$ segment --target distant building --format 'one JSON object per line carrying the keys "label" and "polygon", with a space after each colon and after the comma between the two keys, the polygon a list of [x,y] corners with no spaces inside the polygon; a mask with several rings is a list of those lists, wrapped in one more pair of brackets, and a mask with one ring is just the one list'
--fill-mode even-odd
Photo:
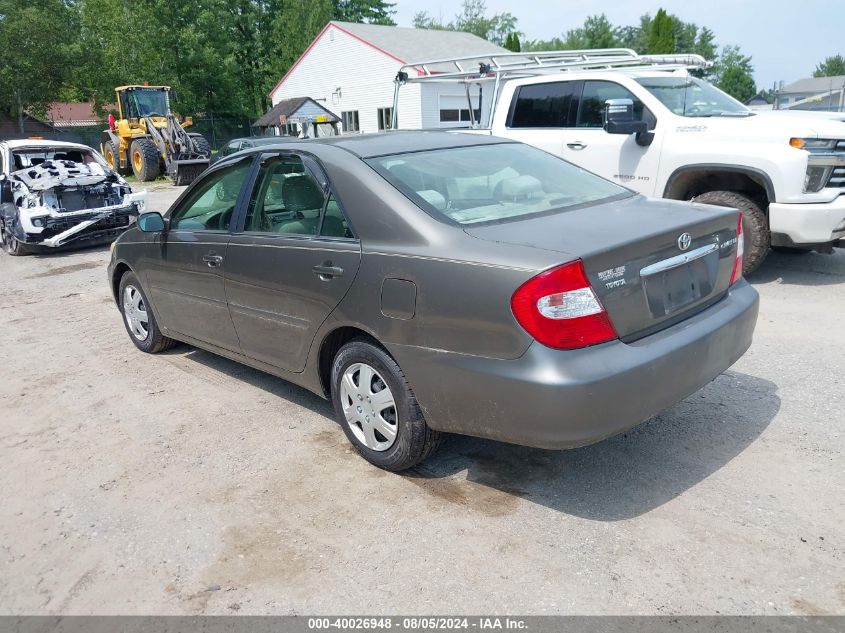
{"label": "distant building", "polygon": [[765,97],[764,98],[760,92],[755,95],[743,103],[753,110],[769,110],[773,109],[773,106]]}
{"label": "distant building", "polygon": [[24,115],[24,132],[20,133],[20,124],[17,116],[10,116],[4,112],[0,112],[0,140],[18,139],[32,137],[42,137],[55,138],[57,130],[53,126],[48,123],[35,118],[29,115]]}
{"label": "distant building", "polygon": [[[98,115],[92,102],[54,102],[49,107],[46,118],[57,128],[95,126],[104,122],[105,117]],[[103,109],[108,110],[115,108],[117,106],[111,105],[106,105]]]}
{"label": "distant building", "polygon": [[332,112],[309,97],[295,97],[278,102],[251,126],[258,130],[259,135],[296,136],[311,137],[337,135],[339,133],[338,126],[340,119]]}
{"label": "distant building", "polygon": [[[394,89],[393,80],[401,65],[410,62],[484,54],[508,53],[505,49],[469,33],[341,22],[333,21],[328,23],[270,93],[271,101],[274,106],[282,101],[306,95],[340,115],[343,133],[374,132],[390,128]],[[408,84],[400,93],[400,126],[405,128],[469,127],[470,112],[464,88],[458,84]]]}
{"label": "distant building", "polygon": [[775,109],[817,110],[824,111],[845,111],[845,75],[802,79],[789,84],[777,91]]}

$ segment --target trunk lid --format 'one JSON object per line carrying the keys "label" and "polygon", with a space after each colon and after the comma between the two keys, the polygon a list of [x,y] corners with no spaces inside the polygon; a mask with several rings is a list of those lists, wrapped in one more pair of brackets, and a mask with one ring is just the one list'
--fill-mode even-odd
{"label": "trunk lid", "polygon": [[628,343],[685,319],[718,301],[728,290],[736,253],[738,212],[727,208],[664,200],[650,200],[638,195],[622,200],[584,207],[543,216],[494,224],[465,227],[465,231],[474,238],[532,247],[560,253],[559,263],[581,258],[592,286],[607,311],[620,338]]}

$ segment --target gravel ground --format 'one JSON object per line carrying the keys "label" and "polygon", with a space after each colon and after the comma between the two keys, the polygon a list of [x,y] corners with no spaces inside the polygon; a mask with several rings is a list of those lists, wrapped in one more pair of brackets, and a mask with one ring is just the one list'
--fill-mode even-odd
{"label": "gravel ground", "polygon": [[[2,336],[0,395],[0,488],[0,614],[372,613],[657,614],[845,614],[844,490],[845,486],[845,358],[841,323],[845,305],[845,250],[830,256],[773,254],[751,280],[761,293],[761,312],[754,346],[734,367],[697,394],[631,432],[590,447],[559,453],[454,436],[426,466],[403,476],[378,471],[352,453],[326,401],[266,374],[183,345],[159,357],[140,354],[128,339],[105,281],[106,248],[0,260],[0,329]],[[180,190],[156,184],[152,207],[164,209]]]}

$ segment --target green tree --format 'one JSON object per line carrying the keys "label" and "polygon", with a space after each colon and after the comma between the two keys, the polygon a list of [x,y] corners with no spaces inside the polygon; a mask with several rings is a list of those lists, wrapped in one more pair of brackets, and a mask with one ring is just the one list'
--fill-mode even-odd
{"label": "green tree", "polygon": [[738,100],[743,102],[751,98],[757,92],[753,76],[753,67],[751,63],[751,57],[743,54],[738,46],[724,46],[718,61],[713,68],[713,81],[715,85]]}
{"label": "green tree", "polygon": [[25,4],[15,0],[0,0],[0,48],[3,52],[0,67],[0,107],[17,116],[20,133],[24,133],[24,118],[27,112],[43,114],[47,106],[66,85],[71,76],[71,69],[79,55],[78,36],[78,14],[75,6],[62,0],[28,0]]}
{"label": "green tree", "polygon": [[616,29],[616,37],[621,47],[633,49],[640,54],[644,54],[648,52],[648,41],[652,23],[652,19],[650,14],[645,14],[640,17],[640,24],[636,26],[630,26],[620,27]]}
{"label": "green tree", "polygon": [[501,46],[505,44],[507,37],[512,33],[521,34],[517,30],[517,19],[510,12],[505,12],[488,16],[485,0],[464,0],[461,13],[455,16],[452,22],[446,23],[433,17],[425,11],[417,12],[412,19],[413,27],[424,29],[448,30],[468,32],[495,43]]}
{"label": "green tree", "polygon": [[[391,16],[395,13],[395,3],[391,3],[384,0],[332,0],[332,8],[331,19],[349,22],[370,23],[384,25],[396,25]],[[316,11],[322,11],[322,7],[314,6]]]}
{"label": "green tree", "polygon": [[519,37],[517,33],[513,32],[508,34],[503,47],[512,52],[521,52],[521,46]]}
{"label": "green tree", "polygon": [[813,73],[813,77],[827,77],[845,75],[845,57],[839,54],[825,58],[823,62],[819,63]]}
{"label": "green tree", "polygon": [[662,7],[658,11],[651,25],[648,40],[648,53],[655,54],[670,54],[675,52],[675,45],[677,25],[677,19],[673,16],[669,15]]}

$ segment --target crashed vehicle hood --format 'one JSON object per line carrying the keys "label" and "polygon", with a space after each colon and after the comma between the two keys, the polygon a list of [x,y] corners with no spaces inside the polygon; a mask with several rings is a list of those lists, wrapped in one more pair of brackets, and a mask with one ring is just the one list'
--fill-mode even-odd
{"label": "crashed vehicle hood", "polygon": [[22,183],[29,191],[44,191],[60,186],[71,187],[93,185],[109,179],[115,182],[122,180],[113,172],[96,163],[82,164],[67,160],[58,160],[56,161],[46,161],[37,165],[12,172],[10,179],[14,182]]}

